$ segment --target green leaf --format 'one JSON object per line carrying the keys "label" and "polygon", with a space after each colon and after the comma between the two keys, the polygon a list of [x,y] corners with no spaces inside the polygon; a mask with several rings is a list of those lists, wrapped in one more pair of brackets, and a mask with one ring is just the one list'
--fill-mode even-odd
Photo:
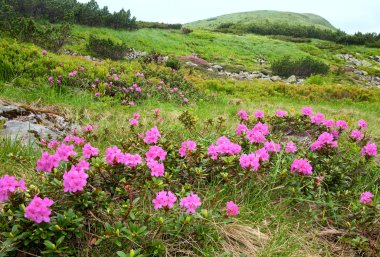
{"label": "green leaf", "polygon": [[55,243],[54,245],[51,241],[47,240],[46,240],[45,239],[44,244],[49,250],[53,250],[56,249]]}
{"label": "green leaf", "polygon": [[121,251],[118,251],[117,254],[119,257],[127,257],[129,256],[125,253]]}

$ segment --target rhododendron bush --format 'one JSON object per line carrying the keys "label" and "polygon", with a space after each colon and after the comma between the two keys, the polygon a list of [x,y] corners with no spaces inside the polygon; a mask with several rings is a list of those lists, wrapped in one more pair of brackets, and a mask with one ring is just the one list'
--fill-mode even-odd
{"label": "rhododendron bush", "polygon": [[[59,140],[48,140],[41,144],[41,154],[35,165],[35,178],[26,181],[21,177],[5,175],[0,178],[1,224],[1,239],[6,242],[5,253],[27,252],[35,255],[46,254],[57,255],[78,254],[78,245],[86,245],[88,251],[111,245],[115,252],[137,250],[144,256],[162,256],[167,251],[177,251],[172,246],[184,239],[190,242],[186,247],[195,254],[215,256],[222,253],[214,248],[207,253],[200,251],[212,240],[219,243],[223,240],[217,233],[215,223],[237,222],[232,218],[248,214],[250,210],[245,207],[244,202],[251,197],[249,188],[260,188],[262,193],[268,193],[274,202],[290,199],[287,203],[295,206],[299,203],[314,203],[313,215],[322,224],[351,230],[351,237],[377,234],[376,223],[380,216],[376,182],[379,168],[374,161],[377,156],[377,145],[366,132],[367,124],[363,119],[350,128],[345,120],[329,120],[321,113],[314,114],[310,107],[306,107],[298,114],[278,109],[275,113],[238,111],[235,130],[209,129],[198,129],[191,121],[191,114],[187,112],[188,119],[180,118],[183,128],[180,134],[167,129],[159,120],[160,111],[156,110],[143,120],[138,112],[131,117],[129,129],[117,145],[111,144],[104,149],[97,147],[96,139],[100,129],[90,125]],[[340,203],[333,206],[332,201]]]}

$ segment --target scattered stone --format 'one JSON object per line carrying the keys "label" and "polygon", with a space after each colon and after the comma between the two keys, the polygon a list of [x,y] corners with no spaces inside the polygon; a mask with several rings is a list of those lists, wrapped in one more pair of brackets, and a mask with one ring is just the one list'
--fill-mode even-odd
{"label": "scattered stone", "polygon": [[297,82],[297,77],[294,75],[290,76],[286,81],[286,83],[292,84]]}
{"label": "scattered stone", "polygon": [[223,67],[219,65],[213,65],[212,68],[220,72],[223,71]]}
{"label": "scattered stone", "polygon": [[198,65],[192,62],[189,61],[185,63],[186,66],[191,67],[198,67]]}
{"label": "scattered stone", "polygon": [[281,81],[281,77],[277,76],[272,76],[270,79],[274,82],[276,82]]}

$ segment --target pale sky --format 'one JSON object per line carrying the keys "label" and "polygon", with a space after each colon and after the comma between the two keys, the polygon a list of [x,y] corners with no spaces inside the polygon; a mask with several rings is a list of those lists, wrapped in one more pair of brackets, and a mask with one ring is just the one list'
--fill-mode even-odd
{"label": "pale sky", "polygon": [[[365,32],[373,32],[380,33],[380,0],[280,0],[232,0],[228,1],[222,0],[96,0],[101,7],[107,5],[110,11],[117,11],[122,8],[131,10],[132,15],[136,17],[138,20],[163,22],[168,23],[185,23],[202,19],[206,19],[220,15],[232,13],[259,10],[268,10],[287,11],[303,13],[313,13],[321,16],[328,20],[332,25],[349,33],[353,33],[358,31]],[[79,2],[88,2],[88,0],[79,0]]]}

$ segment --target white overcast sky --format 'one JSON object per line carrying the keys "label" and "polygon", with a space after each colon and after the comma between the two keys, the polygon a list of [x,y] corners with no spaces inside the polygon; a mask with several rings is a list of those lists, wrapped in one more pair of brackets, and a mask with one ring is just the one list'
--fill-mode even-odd
{"label": "white overcast sky", "polygon": [[[139,20],[148,21],[154,21],[170,23],[184,23],[230,13],[258,10],[270,10],[287,11],[305,13],[312,13],[320,15],[330,21],[334,26],[343,30],[349,33],[353,33],[358,31],[367,32],[375,32],[380,33],[380,0],[277,0],[231,0],[227,1],[223,0],[96,0],[101,7],[107,5],[110,11],[117,11],[122,8],[131,10],[132,15]],[[88,2],[88,0],[79,0],[79,2]]]}

